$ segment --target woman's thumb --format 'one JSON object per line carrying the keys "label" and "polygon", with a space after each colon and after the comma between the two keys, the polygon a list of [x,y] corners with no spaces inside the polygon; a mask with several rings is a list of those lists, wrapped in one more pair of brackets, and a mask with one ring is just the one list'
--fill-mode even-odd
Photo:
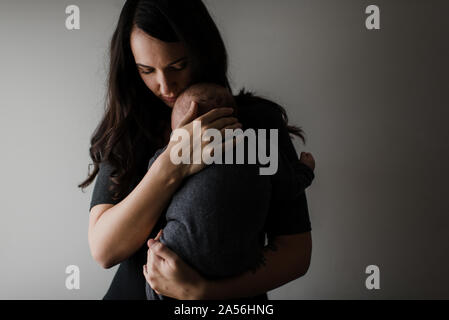
{"label": "woman's thumb", "polygon": [[186,113],[178,126],[178,128],[185,126],[187,124],[196,118],[197,107],[197,103],[195,101],[191,101],[190,107]]}

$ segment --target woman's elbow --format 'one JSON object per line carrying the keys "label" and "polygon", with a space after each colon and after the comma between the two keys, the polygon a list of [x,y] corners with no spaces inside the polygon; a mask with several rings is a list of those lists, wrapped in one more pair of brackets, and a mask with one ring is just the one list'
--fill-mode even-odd
{"label": "woman's elbow", "polygon": [[310,265],[310,256],[307,260],[307,257],[305,260],[301,261],[300,265],[298,269],[299,276],[297,278],[305,276],[309,269]]}
{"label": "woman's elbow", "polygon": [[89,242],[90,252],[92,257],[102,268],[107,269],[108,269],[116,265],[117,263],[114,258],[111,254],[111,250],[108,250],[104,245],[104,244],[96,240],[95,237],[89,236]]}
{"label": "woman's elbow", "polygon": [[116,265],[117,264],[113,262],[113,260],[104,255],[92,252],[92,256],[95,261],[103,268],[105,269],[109,269]]}
{"label": "woman's elbow", "polygon": [[90,249],[92,258],[104,269],[108,269],[114,266],[115,265],[112,258],[108,255],[106,250],[102,250],[93,245],[90,245]]}
{"label": "woman's elbow", "polygon": [[293,275],[294,279],[296,279],[305,276],[309,269],[310,265],[310,254],[303,252],[299,252],[296,250],[294,254],[295,258],[290,260],[292,261],[291,262],[290,269]]}
{"label": "woman's elbow", "polygon": [[312,243],[310,231],[306,233],[298,234],[279,238],[279,244],[286,246],[286,253],[290,258],[288,259],[290,267],[293,272],[294,269],[294,275],[295,279],[304,276],[308,271],[311,263]]}
{"label": "woman's elbow", "polygon": [[311,235],[312,234],[308,233],[303,240],[300,247],[301,248],[300,253],[298,256],[300,258],[299,264],[299,268],[300,277],[304,276],[308,271],[311,263],[312,247]]}

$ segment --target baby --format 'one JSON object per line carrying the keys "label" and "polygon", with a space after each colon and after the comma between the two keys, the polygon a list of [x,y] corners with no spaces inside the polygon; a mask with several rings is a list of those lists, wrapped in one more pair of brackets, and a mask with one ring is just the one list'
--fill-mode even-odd
{"label": "baby", "polygon": [[215,108],[227,107],[234,108],[234,117],[236,114],[237,110],[234,98],[227,88],[212,83],[199,83],[201,84],[196,84],[190,87],[180,95],[176,101],[172,111],[171,122],[172,130],[175,130],[189,109],[191,101],[195,101],[198,105],[198,115],[204,114]]}
{"label": "baby", "polygon": [[[200,83],[190,87],[182,94],[178,98],[172,110],[171,125],[172,130],[176,129],[189,109],[192,100],[198,104],[198,114],[201,115],[206,113],[215,108],[228,107],[234,108],[234,116],[238,117],[238,110],[234,98],[227,88],[211,83]],[[315,162],[311,153],[305,152],[301,152],[299,161],[303,164],[307,166],[313,171],[315,167]]]}
{"label": "baby", "polygon": [[[215,108],[228,107],[234,108],[234,116],[238,117],[238,110],[234,98],[227,88],[211,83],[200,83],[190,87],[179,96],[172,110],[171,125],[172,130],[176,129],[183,118],[188,111],[192,100],[198,103],[198,114],[201,115],[206,113]],[[311,153],[305,152],[301,152],[299,161],[308,167],[313,171],[315,167],[315,162]]]}
{"label": "baby", "polygon": [[[162,218],[166,221],[160,241],[206,278],[213,279],[234,276],[255,268],[263,262],[263,249],[265,238],[264,230],[270,208],[270,201],[273,190],[280,187],[278,183],[285,183],[289,179],[286,161],[280,160],[279,167],[283,176],[272,180],[271,176],[259,174],[259,164],[213,164],[186,179],[174,195]],[[233,96],[226,88],[213,84],[202,83],[191,86],[179,96],[173,108],[171,121],[172,129],[176,129],[189,108],[192,100],[198,103],[198,116],[218,107],[236,107]],[[171,299],[164,296],[156,294],[146,281],[147,300]],[[304,181],[300,181],[302,190],[308,186],[313,178],[308,171]],[[149,163],[150,167],[165,148],[157,151]],[[314,165],[306,153],[301,161]]]}

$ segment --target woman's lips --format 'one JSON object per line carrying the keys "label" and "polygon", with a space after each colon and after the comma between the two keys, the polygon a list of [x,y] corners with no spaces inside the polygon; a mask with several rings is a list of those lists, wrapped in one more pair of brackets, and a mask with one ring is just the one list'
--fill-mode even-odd
{"label": "woman's lips", "polygon": [[170,98],[162,97],[163,100],[170,103],[174,103],[176,101],[176,97],[172,98]]}

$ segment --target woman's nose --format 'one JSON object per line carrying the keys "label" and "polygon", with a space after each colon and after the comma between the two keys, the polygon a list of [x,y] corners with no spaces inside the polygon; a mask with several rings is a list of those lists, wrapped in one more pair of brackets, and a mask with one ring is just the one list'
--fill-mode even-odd
{"label": "woman's nose", "polygon": [[160,79],[159,80],[159,88],[160,92],[163,96],[167,96],[167,97],[171,96],[174,92],[174,86],[170,79],[163,75],[162,75]]}

